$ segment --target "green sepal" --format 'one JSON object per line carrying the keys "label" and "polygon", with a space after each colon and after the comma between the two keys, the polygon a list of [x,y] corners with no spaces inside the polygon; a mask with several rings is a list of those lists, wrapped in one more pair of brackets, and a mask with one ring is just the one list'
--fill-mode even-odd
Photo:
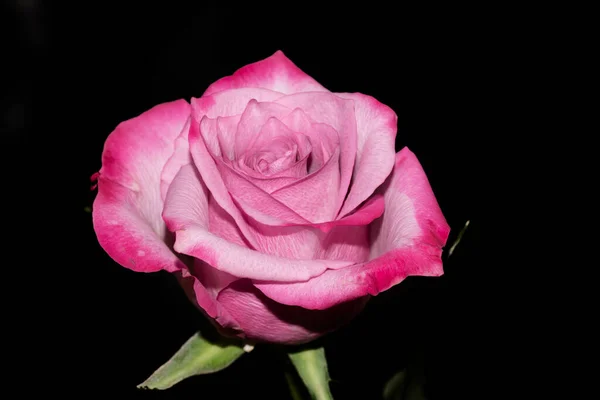
{"label": "green sepal", "polygon": [[136,387],[140,388],[164,390],[187,378],[192,376],[213,373],[224,369],[230,365],[245,352],[241,342],[234,341],[230,339],[222,338],[216,341],[207,340],[198,331],[164,364],[160,367],[147,379]]}

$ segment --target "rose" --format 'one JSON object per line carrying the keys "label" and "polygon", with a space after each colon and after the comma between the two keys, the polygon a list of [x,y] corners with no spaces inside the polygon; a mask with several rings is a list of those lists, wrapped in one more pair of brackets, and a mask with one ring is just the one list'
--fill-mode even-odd
{"label": "rose", "polygon": [[394,286],[410,275],[437,276],[442,274],[441,252],[450,231],[422,168],[414,154],[406,148],[395,154],[396,113],[373,98],[359,93],[332,93],[303,72],[279,51],[267,59],[246,66],[211,85],[201,97],[161,104],[133,119],[120,123],[106,140],[98,180],[98,193],[93,206],[93,223],[100,244],[118,264],[138,272],[168,271],[176,274],[190,298],[224,334],[234,334],[249,340],[293,344],[306,342],[341,326],[360,312],[368,298]]}

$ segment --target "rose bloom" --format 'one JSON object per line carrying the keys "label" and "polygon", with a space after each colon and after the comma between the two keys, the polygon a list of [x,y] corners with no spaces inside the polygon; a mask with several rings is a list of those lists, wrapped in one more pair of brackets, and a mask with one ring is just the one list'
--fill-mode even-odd
{"label": "rose bloom", "polygon": [[118,264],[138,272],[168,271],[176,275],[189,297],[223,334],[241,337],[249,341],[294,344],[308,342],[347,323],[362,310],[369,297],[395,286],[408,276],[438,276],[442,274],[441,252],[450,231],[419,161],[407,147],[395,153],[397,117],[393,110],[369,96],[358,93],[331,93],[278,51],[271,57],[246,66],[210,85],[201,97],[161,104],[119,125],[106,139],[98,179],[98,193],[93,205],[93,224],[100,245]]}

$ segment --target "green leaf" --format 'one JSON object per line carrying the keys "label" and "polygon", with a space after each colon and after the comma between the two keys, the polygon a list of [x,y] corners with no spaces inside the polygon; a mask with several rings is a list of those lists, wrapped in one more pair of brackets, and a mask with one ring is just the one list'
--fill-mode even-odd
{"label": "green leaf", "polygon": [[384,400],[426,400],[425,391],[425,372],[423,354],[418,354],[409,364],[406,368],[393,375],[391,379],[386,384],[383,391],[383,396]]}
{"label": "green leaf", "polygon": [[288,354],[299,375],[306,386],[313,400],[334,400],[328,384],[330,380],[324,350],[321,346],[318,348],[305,348]]}
{"label": "green leaf", "polygon": [[470,220],[467,220],[464,226],[459,233],[456,239],[452,245],[449,250],[448,257],[450,257],[453,253],[456,247],[460,242],[461,241],[464,234],[470,223]]}
{"label": "green leaf", "polygon": [[194,335],[164,364],[159,368],[146,380],[136,387],[150,389],[167,389],[179,382],[191,376],[212,373],[222,370],[230,365],[246,351],[241,347],[241,343],[223,338],[218,341],[210,341],[205,338],[199,332]]}
{"label": "green leaf", "polygon": [[403,396],[406,384],[406,370],[402,370],[391,377],[389,381],[385,385],[383,395],[384,400],[403,400]]}

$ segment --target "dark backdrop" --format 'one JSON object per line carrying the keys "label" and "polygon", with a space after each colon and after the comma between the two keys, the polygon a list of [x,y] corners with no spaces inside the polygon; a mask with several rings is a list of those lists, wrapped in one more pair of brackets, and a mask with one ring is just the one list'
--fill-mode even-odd
{"label": "dark backdrop", "polygon": [[17,282],[37,281],[44,290],[21,296],[28,312],[18,315],[26,335],[34,331],[36,343],[52,352],[30,374],[57,375],[44,390],[48,393],[78,392],[80,399],[103,393],[130,398],[288,398],[280,357],[272,348],[259,348],[216,375],[192,378],[163,393],[141,392],[134,388],[173,354],[188,337],[204,326],[200,314],[188,302],[174,280],[166,274],[137,274],[119,266],[104,253],[96,241],[87,207],[94,201],[88,177],[99,169],[103,141],[118,123],[137,115],[158,103],[200,95],[210,83],[249,63],[263,59],[279,49],[308,74],[332,91],[361,92],[374,96],[398,113],[397,150],[408,145],[421,161],[451,228],[451,243],[467,219],[472,223],[441,278],[412,278],[373,299],[354,323],[324,338],[336,398],[378,399],[385,381],[414,360],[424,360],[427,390],[431,399],[492,397],[493,388],[481,391],[488,372],[479,362],[487,357],[489,344],[481,340],[481,293],[487,289],[479,256],[483,185],[486,178],[481,162],[498,132],[491,114],[494,87],[502,85],[500,47],[487,28],[487,16],[472,20],[461,10],[433,8],[416,13],[398,7],[376,8],[368,3],[326,12],[302,4],[280,3],[262,11],[248,6],[230,8],[172,1],[133,6],[104,2],[68,7],[38,0],[20,0],[4,5],[5,68],[2,110],[6,149],[29,149],[2,152],[15,171],[5,177],[18,194],[10,199],[27,209],[35,228],[10,215],[25,234],[35,229],[34,250],[20,239],[10,243],[24,245]]}

